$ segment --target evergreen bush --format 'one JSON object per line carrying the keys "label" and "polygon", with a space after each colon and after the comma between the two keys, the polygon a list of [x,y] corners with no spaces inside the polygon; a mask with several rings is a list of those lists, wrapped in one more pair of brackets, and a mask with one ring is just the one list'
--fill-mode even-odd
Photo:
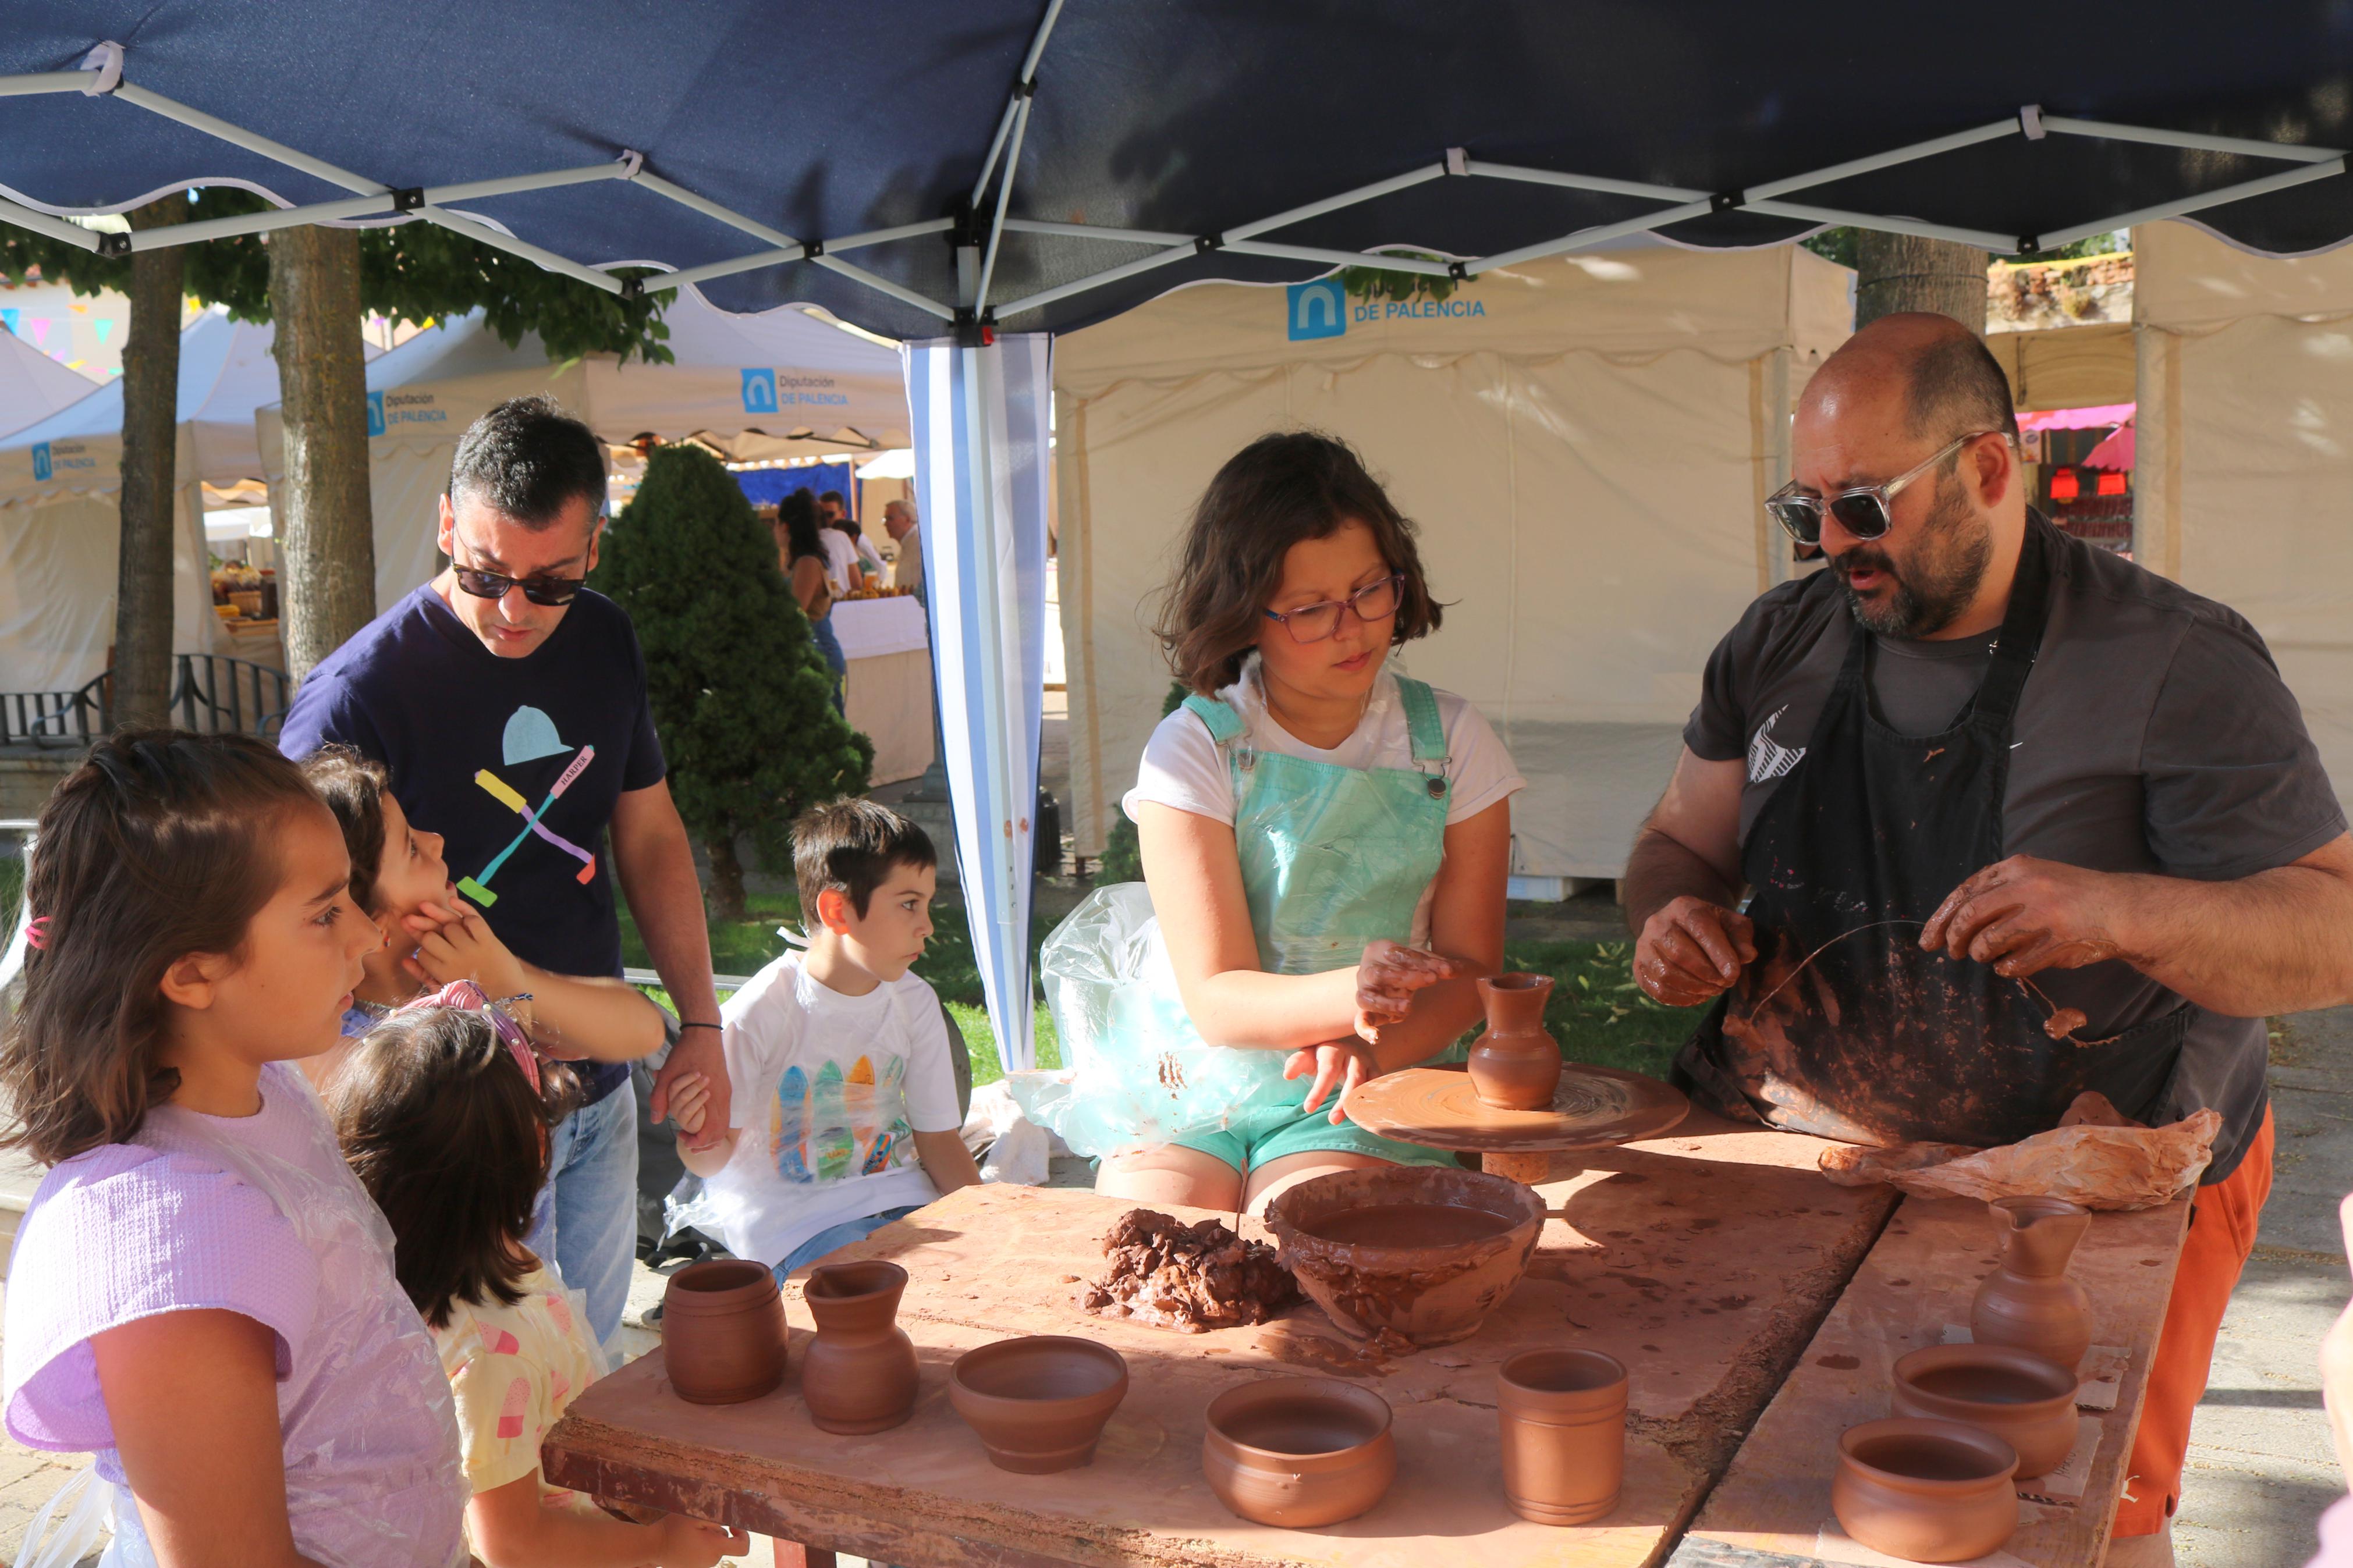
{"label": "evergreen bush", "polygon": [[711,903],[719,919],[744,919],[743,870],[733,847],[737,834],[749,835],[765,868],[789,867],[789,823],[805,806],[863,792],[869,784],[873,746],[832,707],[830,674],[778,566],[776,548],[732,475],[706,449],[673,444],[652,452],[636,496],[607,531],[591,584],[629,613],[645,654],[651,710],[668,763],[670,786],[686,825],[706,847],[712,869]]}

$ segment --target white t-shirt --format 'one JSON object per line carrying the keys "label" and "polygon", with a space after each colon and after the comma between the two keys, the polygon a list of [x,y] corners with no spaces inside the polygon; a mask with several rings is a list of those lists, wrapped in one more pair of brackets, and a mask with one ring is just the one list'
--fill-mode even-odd
{"label": "white t-shirt", "polygon": [[787,952],[764,968],[723,1006],[723,1047],[732,1091],[731,1125],[743,1131],[730,1162],[705,1183],[722,1239],[733,1253],[774,1266],[808,1237],[834,1225],[903,1206],[926,1205],[939,1194],[917,1161],[912,1132],[955,1131],[961,1126],[944,1020],[935,993],[912,973],[861,997],[837,993],[807,974],[799,952]]}
{"label": "white t-shirt", "polygon": [[844,595],[861,585],[862,576],[856,564],[859,552],[854,542],[839,530],[821,527],[820,539],[828,563],[827,576],[836,596]]}
{"label": "white t-shirt", "polygon": [[[1409,725],[1393,669],[1382,672],[1356,731],[1340,746],[1327,750],[1310,746],[1283,729],[1266,711],[1257,658],[1252,655],[1237,683],[1217,693],[1242,717],[1255,749],[1358,769],[1415,770]],[[1201,719],[1182,706],[1161,721],[1145,745],[1135,786],[1123,799],[1123,808],[1133,820],[1141,803],[1152,802],[1232,825],[1237,812],[1230,766]],[[1433,689],[1448,752],[1444,772],[1452,786],[1446,821],[1450,826],[1476,816],[1525,786],[1500,738],[1468,699]],[[1425,889],[1414,916],[1412,941],[1427,942],[1432,891]]]}

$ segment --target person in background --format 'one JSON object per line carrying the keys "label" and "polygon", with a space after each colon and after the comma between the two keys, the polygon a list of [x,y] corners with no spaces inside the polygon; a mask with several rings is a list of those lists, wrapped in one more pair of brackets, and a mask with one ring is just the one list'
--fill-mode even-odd
{"label": "person in background", "polygon": [[[2319,1358],[2323,1396],[2337,1460],[2349,1483],[2353,1483],[2353,1304],[2348,1304],[2322,1342]],[[2320,1550],[2308,1568],[2353,1568],[2353,1495],[2339,1499],[2323,1514],[2319,1526]],[[2340,1201],[2340,1226],[2348,1256],[2353,1256],[2353,1195]]]}
{"label": "person in background", "polygon": [[[849,518],[841,492],[828,490],[818,497],[820,520],[823,526],[842,535],[850,544],[854,557],[850,569],[858,578],[878,584],[884,572],[884,564],[878,551],[857,522]],[[862,584],[860,580],[850,583],[851,592]]]}
{"label": "person in background", "polygon": [[0,1044],[0,1100],[14,1111],[2,1143],[49,1166],[20,1223],[6,1287],[5,1428],[28,1447],[96,1453],[97,1476],[114,1489],[112,1563],[440,1568],[464,1563],[465,1484],[449,1388],[424,1325],[396,1279],[392,1237],[342,1156],[324,1110],[291,1064],[330,1046],[379,931],[352,903],[343,836],[292,763],[249,737],[131,730],[100,741],[43,807],[26,887],[28,946],[20,1004]]}
{"label": "person in background", "polygon": [[[681,1070],[723,1070],[702,893],[649,705],[644,659],[625,611],[585,584],[596,563],[606,497],[605,448],[593,433],[545,396],[502,402],[464,431],[438,511],[438,543],[451,563],[325,658],[304,681],[283,724],[280,749],[297,759],[339,742],[384,765],[405,817],[437,829],[458,888],[516,958],[550,973],[619,980],[624,971],[613,876],[617,869],[634,920],[681,1022],[681,1036],[652,1084],[649,1110],[659,1120]],[[586,1103],[554,1130],[548,1225],[530,1243],[586,1298],[599,1342],[615,1339],[626,1301],[637,1230],[637,1106],[626,1063],[585,1064]]]}
{"label": "person in background", "polygon": [[919,519],[915,503],[911,498],[890,500],[884,508],[884,527],[896,547],[896,561],[893,567],[892,586],[913,593],[920,602],[925,602],[925,586]]}
{"label": "person in background", "polygon": [[778,540],[781,569],[809,623],[813,638],[833,676],[833,701],[839,711],[842,709],[846,659],[829,619],[836,591],[824,540],[839,537],[820,527],[817,507],[807,489],[787,493],[779,504],[776,531]]}

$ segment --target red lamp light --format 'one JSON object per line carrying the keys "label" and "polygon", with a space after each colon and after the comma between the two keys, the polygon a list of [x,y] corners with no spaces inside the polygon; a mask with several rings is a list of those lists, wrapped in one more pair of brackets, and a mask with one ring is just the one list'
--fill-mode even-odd
{"label": "red lamp light", "polygon": [[2079,482],[2073,468],[2064,467],[2055,469],[2052,476],[2050,489],[2051,499],[2054,501],[2073,501],[2080,495]]}
{"label": "red lamp light", "polygon": [[2102,497],[2121,497],[2126,493],[2127,486],[2126,477],[2123,472],[2110,471],[2100,473],[2096,483],[2095,495]]}

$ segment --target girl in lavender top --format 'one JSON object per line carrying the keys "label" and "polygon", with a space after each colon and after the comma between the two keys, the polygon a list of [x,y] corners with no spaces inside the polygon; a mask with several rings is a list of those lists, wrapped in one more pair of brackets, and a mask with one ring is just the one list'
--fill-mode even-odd
{"label": "girl in lavender top", "polygon": [[0,1142],[51,1165],[18,1229],[5,1310],[5,1421],[11,1436],[42,1449],[90,1451],[115,1492],[116,1532],[107,1566],[233,1562],[275,1568],[446,1568],[466,1562],[461,1522],[467,1493],[448,1385],[425,1327],[395,1278],[390,1230],[344,1163],[319,1100],[288,1063],[330,1045],[378,931],[351,904],[343,834],[293,763],[243,738],[149,730],[106,739],[58,788],[42,815],[26,891],[37,947],[26,967],[23,1005],[0,1046],[0,1098],[16,1115]]}

